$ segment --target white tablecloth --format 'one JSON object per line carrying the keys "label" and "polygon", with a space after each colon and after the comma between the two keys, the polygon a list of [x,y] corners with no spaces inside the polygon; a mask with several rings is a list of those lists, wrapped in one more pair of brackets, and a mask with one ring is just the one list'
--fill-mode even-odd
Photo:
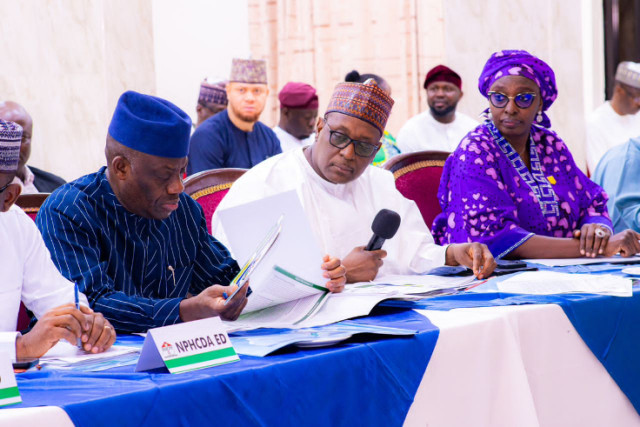
{"label": "white tablecloth", "polygon": [[[600,363],[586,346],[559,306],[551,304],[463,309],[448,311],[420,311],[440,328],[440,334],[432,357],[405,422],[407,426],[451,427],[460,426],[515,426],[519,427],[536,426],[640,426],[640,417]],[[0,425],[72,426],[71,421],[62,409],[55,407],[0,409]]]}
{"label": "white tablecloth", "polygon": [[406,426],[475,426],[564,426],[640,426],[640,417],[602,365],[584,343],[559,305],[550,304],[460,309],[449,311],[419,311],[440,328],[440,334],[432,357],[405,422]]}

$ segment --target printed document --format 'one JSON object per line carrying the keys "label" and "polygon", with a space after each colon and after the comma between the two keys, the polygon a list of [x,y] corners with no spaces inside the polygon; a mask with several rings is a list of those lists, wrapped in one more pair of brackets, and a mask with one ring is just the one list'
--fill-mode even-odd
{"label": "printed document", "polygon": [[537,294],[586,293],[628,297],[632,297],[632,280],[624,277],[606,274],[598,275],[564,273],[548,271],[534,271],[519,274],[499,282],[497,286],[500,292],[522,294]]}

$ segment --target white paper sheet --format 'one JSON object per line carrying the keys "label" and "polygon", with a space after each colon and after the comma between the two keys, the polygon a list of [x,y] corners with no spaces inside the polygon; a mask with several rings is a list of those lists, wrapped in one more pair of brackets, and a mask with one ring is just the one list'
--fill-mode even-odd
{"label": "white paper sheet", "polygon": [[250,284],[253,292],[248,301],[244,314],[308,295],[324,292],[309,286],[298,286],[295,280],[289,280],[281,275],[274,278],[274,267],[277,266],[291,273],[304,281],[321,286],[326,283],[321,267],[323,254],[317,244],[295,189],[266,198],[223,210],[218,213],[232,252],[241,265],[248,259],[263,238],[266,232],[284,215],[280,235],[260,264],[251,275]]}
{"label": "white paper sheet", "polygon": [[519,274],[498,283],[497,285],[499,290],[506,293],[535,294],[585,293],[610,295],[624,297],[632,297],[632,279],[607,274],[603,275],[576,274],[547,271],[534,271]]}
{"label": "white paper sheet", "polygon": [[136,347],[114,345],[104,352],[95,354],[86,352],[74,345],[69,344],[66,340],[61,340],[44,355],[40,359],[40,363],[48,366],[63,369],[67,369],[75,367],[86,367],[93,366],[93,368],[85,370],[100,370],[120,365],[125,362],[127,364],[136,358],[141,349]]}
{"label": "white paper sheet", "polygon": [[550,267],[578,265],[584,265],[606,263],[640,263],[640,255],[636,255],[632,257],[626,258],[616,255],[617,256],[606,258],[602,257],[590,258],[583,257],[583,258],[550,259],[524,259],[528,263],[535,263]]}

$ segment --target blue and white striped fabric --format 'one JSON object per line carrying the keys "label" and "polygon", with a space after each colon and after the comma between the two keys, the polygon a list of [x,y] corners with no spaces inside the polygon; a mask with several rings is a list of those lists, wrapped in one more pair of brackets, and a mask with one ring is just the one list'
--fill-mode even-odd
{"label": "blue and white striped fabric", "polygon": [[76,281],[94,309],[104,314],[119,332],[144,332],[148,329],[180,322],[179,305],[188,293],[197,294],[212,284],[228,285],[238,271],[238,266],[224,246],[208,234],[202,208],[186,194],[181,194],[179,208],[164,220],[147,219],[127,211],[117,199],[106,177],[104,166],[99,172],[85,176],[58,189],[48,198],[40,210],[36,221],[56,266],[68,280]]}

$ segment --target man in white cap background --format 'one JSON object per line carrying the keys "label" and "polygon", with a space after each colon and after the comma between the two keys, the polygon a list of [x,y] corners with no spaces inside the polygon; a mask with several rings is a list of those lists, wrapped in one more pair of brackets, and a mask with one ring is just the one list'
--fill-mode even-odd
{"label": "man in white cap background", "polygon": [[625,143],[630,139],[640,136],[640,63],[622,62],[618,65],[615,77],[615,84],[612,98],[596,109],[588,118],[586,132],[587,160],[589,171],[593,173],[602,156],[610,149],[618,145]]}
{"label": "man in white cap background", "polygon": [[[56,268],[38,230],[32,220],[14,203],[21,191],[21,185],[16,181],[22,136],[22,129],[18,124],[0,119],[0,266],[2,273],[0,284],[0,349],[14,359],[40,357],[60,340],[65,339],[74,345],[80,339],[85,350],[94,353],[104,351],[112,345],[116,337],[115,331],[109,322],[99,313],[94,313],[88,306],[85,296],[80,294],[80,309],[75,308],[75,285],[64,278]],[[31,330],[23,335],[16,331],[19,308],[21,302],[34,313],[38,320]]]}

